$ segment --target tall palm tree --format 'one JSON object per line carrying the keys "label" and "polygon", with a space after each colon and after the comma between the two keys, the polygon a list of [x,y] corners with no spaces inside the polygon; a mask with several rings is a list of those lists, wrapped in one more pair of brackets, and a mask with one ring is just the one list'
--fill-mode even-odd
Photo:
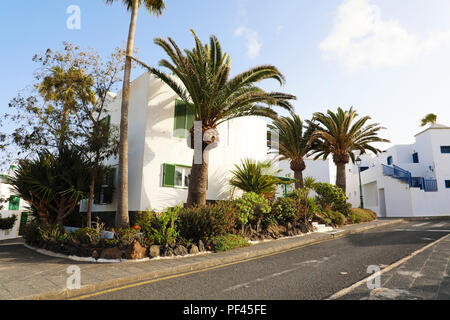
{"label": "tall palm tree", "polygon": [[315,130],[316,126],[313,122],[308,122],[309,126],[306,126],[298,115],[291,113],[291,117],[281,117],[273,121],[272,125],[268,125],[271,130],[277,130],[278,134],[278,141],[272,142],[278,151],[280,156],[280,160],[290,160],[290,168],[294,171],[295,187],[297,189],[303,188],[303,171],[306,167],[304,159],[315,147],[316,143],[315,140],[310,141]]}
{"label": "tall palm tree", "polygon": [[368,150],[376,154],[382,151],[370,144],[374,142],[391,142],[388,140],[378,137],[378,131],[384,128],[377,123],[364,126],[371,118],[367,116],[357,119],[358,113],[352,107],[345,111],[338,107],[337,113],[328,110],[327,114],[319,113],[315,113],[313,119],[319,122],[319,126],[313,135],[313,139],[317,140],[316,150],[312,153],[316,154],[315,160],[321,157],[325,160],[331,153],[333,156],[333,160],[337,168],[336,185],[340,187],[346,192],[346,179],[345,166],[351,159],[354,164],[355,158],[353,151],[360,151],[360,154],[364,154]]}
{"label": "tall palm tree", "polygon": [[421,126],[423,127],[427,125],[428,124],[435,124],[437,120],[437,115],[432,113],[431,113],[427,115],[421,120]]}
{"label": "tall palm tree", "polygon": [[[132,58],[134,47],[134,41],[138,12],[138,10],[143,4],[150,13],[158,16],[162,14],[165,8],[164,0],[121,0],[131,13],[131,19],[129,29],[126,53],[126,57],[122,95],[120,133],[119,154],[118,200],[118,204],[115,223],[117,228],[129,226],[128,199],[128,110],[131,72],[132,62]],[[117,0],[105,0],[107,4],[112,4]]]}
{"label": "tall palm tree", "polygon": [[157,69],[142,64],[153,74],[173,89],[178,96],[188,105],[194,115],[196,122],[190,130],[189,144],[194,150],[194,157],[189,184],[187,204],[192,205],[202,205],[206,203],[206,192],[209,152],[213,148],[217,146],[219,142],[218,125],[232,119],[247,116],[262,116],[274,118],[278,116],[271,106],[278,106],[291,111],[293,106],[288,101],[296,97],[288,94],[276,92],[266,92],[255,84],[266,79],[275,79],[282,85],[285,80],[283,76],[275,66],[265,65],[252,68],[230,79],[231,58],[222,51],[221,45],[215,36],[210,36],[210,44],[204,45],[191,29],[196,45],[192,50],[181,50],[171,37],[168,41],[158,38],[153,41],[163,49],[170,58],[171,62],[165,59],[160,61],[160,66],[167,68],[174,76],[169,75]]}

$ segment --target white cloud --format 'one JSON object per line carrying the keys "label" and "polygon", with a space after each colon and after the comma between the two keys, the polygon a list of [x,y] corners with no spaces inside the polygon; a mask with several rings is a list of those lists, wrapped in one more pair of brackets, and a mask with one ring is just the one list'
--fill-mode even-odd
{"label": "white cloud", "polygon": [[450,31],[421,34],[411,34],[396,20],[383,20],[378,6],[372,4],[370,0],[344,0],[338,9],[334,22],[333,29],[329,35],[319,46],[328,56],[338,58],[353,71],[365,66],[377,67],[388,66],[405,66],[415,61],[420,57],[443,45],[450,43]]}
{"label": "white cloud", "polygon": [[247,50],[248,56],[252,59],[256,58],[259,55],[262,44],[258,32],[255,31],[245,27],[240,27],[235,30],[235,35],[239,37],[244,37],[247,41]]}

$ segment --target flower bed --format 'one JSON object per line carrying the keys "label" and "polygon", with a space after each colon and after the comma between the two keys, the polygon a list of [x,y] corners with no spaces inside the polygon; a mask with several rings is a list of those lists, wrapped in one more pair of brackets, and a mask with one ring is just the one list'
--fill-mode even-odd
{"label": "flower bed", "polygon": [[27,225],[25,235],[26,243],[30,246],[70,256],[84,257],[99,260],[139,260],[151,258],[181,256],[209,251],[224,251],[246,246],[251,241],[271,240],[308,233],[313,231],[312,221],[335,227],[347,224],[371,221],[376,219],[376,214],[370,210],[358,209],[351,209],[337,188],[322,183],[315,199],[306,197],[297,191],[286,198],[281,198],[270,201],[259,195],[252,193],[244,194],[241,198],[231,201],[224,201],[199,207],[182,208],[181,206],[170,208],[163,212],[147,211],[138,213],[135,227],[106,231],[100,223],[97,228],[65,228],[55,225],[42,225],[34,222]]}

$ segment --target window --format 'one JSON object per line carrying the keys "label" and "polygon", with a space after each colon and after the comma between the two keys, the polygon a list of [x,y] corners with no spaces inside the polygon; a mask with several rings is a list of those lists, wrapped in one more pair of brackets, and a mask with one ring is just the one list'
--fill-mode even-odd
{"label": "window", "polygon": [[450,180],[446,180],[445,183],[446,188],[450,188]]}
{"label": "window", "polygon": [[392,165],[393,163],[393,157],[391,156],[390,155],[387,159],[387,163],[388,165]]}
{"label": "window", "polygon": [[370,168],[366,166],[362,166],[361,168],[360,166],[360,172],[363,172],[369,169]]}
{"label": "window", "polygon": [[441,146],[441,153],[446,154],[450,154],[450,146]]}
{"label": "window", "polygon": [[94,197],[94,203],[100,205],[111,204],[113,201],[114,185],[116,168],[110,168],[100,173],[96,180],[95,192]]}
{"label": "window", "polygon": [[186,103],[180,100],[175,101],[174,124],[174,136],[181,138],[186,138],[189,131],[193,126],[195,119],[193,112],[190,107],[188,107]]}
{"label": "window", "polygon": [[419,157],[417,152],[412,155],[413,161],[413,163],[419,163]]}
{"label": "window", "polygon": [[186,166],[177,165],[169,164],[164,164],[163,167],[164,172],[163,175],[163,187],[187,188],[188,188],[189,184],[189,179],[191,172],[191,168]]}
{"label": "window", "polygon": [[14,211],[19,210],[20,200],[20,198],[16,196],[11,196],[9,200],[9,205],[8,210],[10,210]]}

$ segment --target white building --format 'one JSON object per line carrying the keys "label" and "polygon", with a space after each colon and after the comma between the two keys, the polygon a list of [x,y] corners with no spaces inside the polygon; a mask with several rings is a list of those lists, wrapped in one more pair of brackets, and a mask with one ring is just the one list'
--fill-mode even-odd
{"label": "white building", "polygon": [[6,230],[0,230],[0,240],[9,239],[18,237],[19,233],[19,228],[22,221],[22,225],[25,222],[28,216],[27,209],[28,211],[27,203],[22,199],[12,193],[10,185],[6,183],[6,177],[13,174],[13,170],[16,166],[11,166],[9,172],[4,174],[0,175],[0,198],[2,201],[0,204],[0,218],[6,218],[10,217],[14,215],[18,217],[12,229]]}
{"label": "white building", "polygon": [[[436,216],[450,216],[450,127],[436,124],[426,129],[415,136],[415,143],[408,145],[396,145],[383,152],[376,157],[365,155],[361,156],[361,176],[364,207],[373,210],[381,217],[413,217]],[[347,168],[347,196],[354,207],[358,207],[360,203],[360,187],[358,173],[358,167],[350,164]]]}
{"label": "white building", "polygon": [[[187,196],[188,177],[193,160],[193,150],[187,146],[186,131],[192,127],[193,119],[183,102],[179,100],[175,92],[161,81],[148,73],[144,73],[132,83],[130,92],[128,141],[129,145],[129,211],[133,212],[151,209],[160,210],[186,202]],[[228,181],[231,177],[230,171],[245,158],[250,158],[256,160],[265,160],[267,156],[267,143],[266,138],[267,124],[266,120],[258,117],[245,117],[232,120],[219,126],[220,142],[218,147],[210,151],[207,200],[220,200],[230,198],[231,190]],[[115,212],[117,206],[115,196],[109,198],[102,195],[100,200],[103,204],[94,204],[93,212]],[[110,121],[114,124],[120,125],[121,93],[118,93],[109,107],[111,111]],[[118,159],[111,159],[109,164],[118,167]],[[86,211],[86,206],[84,202],[81,207],[81,211]],[[117,186],[117,169],[115,178]]]}

